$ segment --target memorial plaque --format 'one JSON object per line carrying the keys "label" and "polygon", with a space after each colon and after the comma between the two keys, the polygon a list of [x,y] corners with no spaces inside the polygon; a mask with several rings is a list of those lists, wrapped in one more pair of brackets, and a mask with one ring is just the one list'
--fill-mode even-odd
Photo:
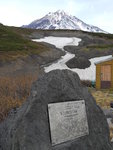
{"label": "memorial plaque", "polygon": [[76,139],[76,138],[84,136],[89,134],[89,130],[88,125],[86,111],[85,105],[85,101],[83,100],[79,100],[81,101],[72,101],[68,102],[54,103],[48,104],[49,120],[50,123],[51,139],[53,147],[54,145],[62,143],[68,141]]}

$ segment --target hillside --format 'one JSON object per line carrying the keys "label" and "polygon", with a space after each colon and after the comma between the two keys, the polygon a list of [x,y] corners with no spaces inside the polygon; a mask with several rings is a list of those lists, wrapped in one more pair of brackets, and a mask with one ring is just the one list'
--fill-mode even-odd
{"label": "hillside", "polygon": [[[0,28],[0,76],[3,75],[13,75],[24,74],[28,73],[37,72],[38,68],[42,65],[48,63],[57,59],[62,55],[65,54],[53,46],[49,44],[41,43],[39,43],[31,41],[31,38],[33,38],[32,34],[36,32],[34,30],[18,28],[14,27],[3,26],[1,23]],[[54,54],[54,58],[53,56]]]}
{"label": "hillside", "polygon": [[[37,65],[38,67],[54,61],[61,57],[61,55],[64,55],[64,53],[54,46],[46,43],[39,43],[31,41],[31,39],[35,39],[42,38],[46,36],[67,37],[77,37],[82,39],[82,41],[78,47],[72,46],[66,46],[65,48],[66,50],[79,56],[83,56],[88,58],[92,58],[97,56],[101,56],[108,55],[113,53],[113,35],[111,34],[97,33],[93,33],[81,31],[74,30],[47,30],[27,29],[23,28],[11,27],[0,25],[0,67],[0,75],[5,73],[6,75],[6,71],[7,69],[7,73],[14,70],[14,74],[16,69],[18,68],[19,72],[20,74],[21,70],[25,72],[27,71],[30,72],[34,70],[29,70],[30,66],[32,68]],[[20,64],[22,66],[22,70],[20,66]],[[16,71],[17,75],[18,71]],[[6,69],[3,68],[6,67]],[[14,69],[11,68],[16,68]]]}
{"label": "hillside", "polygon": [[[60,58],[65,53],[60,50],[54,46],[46,43],[40,43],[32,42],[31,39],[37,39],[42,38],[46,36],[67,37],[77,37],[82,39],[78,47],[74,46],[67,46],[64,48],[74,54],[76,50],[76,55],[80,56],[81,55],[88,58],[103,55],[113,54],[113,46],[112,48],[113,40],[113,34],[92,33],[80,31],[66,30],[44,30],[28,29],[13,27],[11,27],[0,25],[0,113],[1,111],[0,117],[0,121],[4,119],[12,108],[15,110],[15,108],[21,105],[26,99],[29,95],[30,90],[32,82],[35,81],[42,70],[41,68],[49,63],[53,62]],[[72,62],[68,62],[68,65],[73,65],[73,59]]]}
{"label": "hillside", "polygon": [[30,40],[22,36],[22,33],[17,32],[19,31],[14,30],[14,28],[12,27],[8,27],[1,25],[0,26],[0,51],[1,55],[0,56],[0,60],[10,60],[15,59],[21,56],[25,56],[31,54],[39,54],[44,51],[48,51],[50,49],[44,45],[40,43],[37,43],[33,42]]}

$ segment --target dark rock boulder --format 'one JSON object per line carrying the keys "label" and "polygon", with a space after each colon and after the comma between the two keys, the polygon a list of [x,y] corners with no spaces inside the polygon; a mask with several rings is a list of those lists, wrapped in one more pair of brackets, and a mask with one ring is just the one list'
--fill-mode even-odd
{"label": "dark rock boulder", "polygon": [[113,108],[109,108],[111,109],[103,109],[104,115],[105,113],[106,118],[113,118]]}
{"label": "dark rock boulder", "polygon": [[87,58],[83,57],[74,57],[74,58],[70,60],[65,64],[70,68],[76,68],[83,69],[88,68],[91,64],[89,60]]}
{"label": "dark rock boulder", "polygon": [[112,149],[113,147],[113,142],[111,143],[112,145]]}
{"label": "dark rock boulder", "polygon": [[[102,110],[97,106],[94,99],[88,91],[88,89],[84,87],[80,84],[80,80],[77,74],[67,70],[59,71],[61,70],[57,70],[46,74],[40,77],[33,85],[31,91],[31,95],[23,106],[17,111],[16,115],[12,113],[0,126],[0,149],[3,150],[112,150],[111,144],[109,140],[109,131],[107,122]],[[52,147],[50,137],[49,123],[48,118],[47,107],[48,103],[62,102],[71,101],[72,99],[75,100],[84,99],[86,104],[86,111],[88,120],[89,130],[89,135],[79,138],[73,141],[69,141],[63,144],[55,145],[57,146]]]}

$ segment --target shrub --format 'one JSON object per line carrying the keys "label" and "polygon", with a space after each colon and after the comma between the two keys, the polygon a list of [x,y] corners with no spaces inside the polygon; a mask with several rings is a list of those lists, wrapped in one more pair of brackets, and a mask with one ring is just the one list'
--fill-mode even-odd
{"label": "shrub", "polygon": [[11,109],[21,106],[25,101],[29,95],[30,94],[30,90],[32,82],[34,82],[37,78],[37,76],[36,75],[32,76],[34,75],[22,75],[24,76],[14,77],[0,77],[0,121],[2,121],[8,114]]}

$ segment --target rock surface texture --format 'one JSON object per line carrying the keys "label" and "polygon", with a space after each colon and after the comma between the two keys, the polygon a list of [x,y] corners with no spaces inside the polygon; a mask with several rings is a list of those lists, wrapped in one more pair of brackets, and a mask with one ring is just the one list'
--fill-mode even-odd
{"label": "rock surface texture", "polygon": [[[61,70],[55,70],[44,75],[39,78],[33,85],[31,90],[31,94],[27,101],[22,107],[18,109],[16,114],[10,114],[8,118],[0,125],[0,150],[112,150],[111,144],[109,140],[109,131],[107,122],[102,110],[97,106],[94,99],[88,91],[88,89],[82,86],[80,82],[79,78],[77,74],[67,70],[59,71]],[[50,103],[64,102],[73,100],[77,101],[80,99],[84,99],[86,104],[86,111],[88,120],[89,130],[89,135],[61,144],[52,147],[50,137],[49,123],[48,116],[47,105]]]}
{"label": "rock surface texture", "polygon": [[83,57],[76,57],[78,58],[75,57],[73,58],[66,63],[66,65],[70,68],[75,68],[84,69],[90,67],[91,63],[90,62],[87,58]]}

